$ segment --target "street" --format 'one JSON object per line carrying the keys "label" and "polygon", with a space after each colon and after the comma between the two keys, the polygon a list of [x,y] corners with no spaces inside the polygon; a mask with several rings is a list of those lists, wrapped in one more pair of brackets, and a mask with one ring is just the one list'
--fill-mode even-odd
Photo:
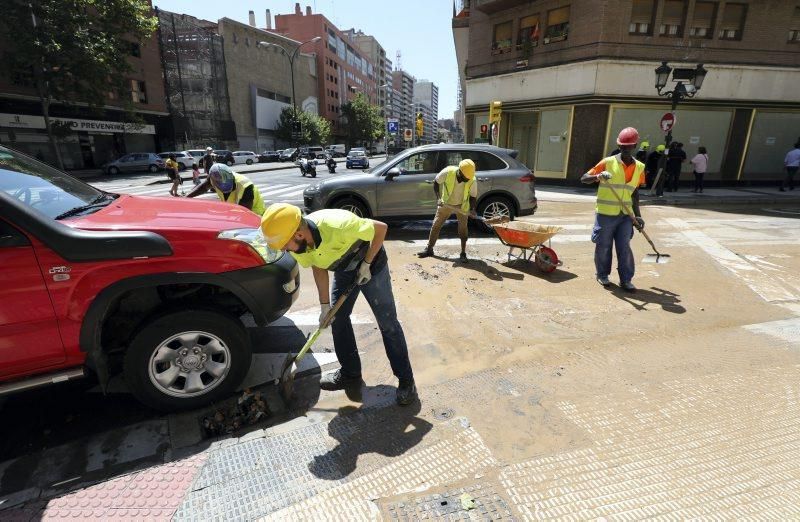
{"label": "street", "polygon": [[[162,416],[137,404],[118,381],[106,398],[90,383],[77,383],[11,396],[0,402],[4,431],[0,471],[0,517],[21,520],[78,516],[83,519],[230,520],[404,519],[461,515],[532,520],[549,518],[740,517],[789,518],[800,514],[797,421],[797,380],[800,375],[800,256],[800,204],[790,195],[777,204],[721,204],[721,197],[700,206],[644,206],[647,229],[659,249],[672,255],[670,264],[642,264],[649,247],[641,236],[634,239],[637,293],[622,293],[614,271],[611,289],[603,289],[594,280],[591,194],[569,188],[539,187],[539,211],[527,221],[563,227],[551,243],[564,265],[545,275],[531,263],[507,260],[507,248],[487,232],[474,234],[468,245],[469,263],[459,264],[455,223],[446,224],[434,258],[418,259],[414,254],[425,245],[430,220],[392,224],[386,244],[399,316],[406,332],[421,402],[406,409],[394,406],[394,380],[374,319],[363,298],[358,301],[352,318],[362,356],[366,385],[358,396],[318,391],[319,372],[337,368],[329,331],[315,344],[312,370],[297,382],[294,402],[284,404],[263,372],[286,351],[297,350],[316,325],[318,305],[310,269],[302,272],[301,296],[285,318],[265,328],[250,328],[259,348],[248,381],[265,395],[272,414],[267,420],[226,436],[206,437],[199,424],[214,409]],[[282,198],[296,202],[306,181],[294,168],[250,175],[270,202]],[[95,183],[99,187],[137,194],[165,193],[169,187],[116,179]],[[460,500],[465,494],[480,506],[468,514]]]}

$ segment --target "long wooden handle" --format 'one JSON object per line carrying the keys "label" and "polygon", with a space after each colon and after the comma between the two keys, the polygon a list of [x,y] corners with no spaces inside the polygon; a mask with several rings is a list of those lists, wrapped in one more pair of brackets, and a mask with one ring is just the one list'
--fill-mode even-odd
{"label": "long wooden handle", "polygon": [[653,242],[643,228],[638,228],[638,222],[631,209],[630,211],[616,191],[607,181],[603,181],[612,192],[623,208],[625,212],[631,219],[635,227],[646,239],[655,253],[660,255]]}
{"label": "long wooden handle", "polygon": [[303,359],[306,354],[317,339],[321,333],[323,329],[328,327],[333,320],[335,315],[358,284],[354,282],[339,297],[332,308],[327,313],[318,327],[308,339],[295,358],[294,361],[296,363]]}

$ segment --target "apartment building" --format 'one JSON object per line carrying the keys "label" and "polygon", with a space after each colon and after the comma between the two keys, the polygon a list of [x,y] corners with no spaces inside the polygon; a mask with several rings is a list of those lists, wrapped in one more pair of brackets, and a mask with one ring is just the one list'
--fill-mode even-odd
{"label": "apartment building", "polygon": [[401,129],[414,129],[416,109],[413,102],[414,96],[414,92],[415,78],[405,71],[401,69],[392,71],[392,85],[394,92],[393,109],[396,116],[399,120]]}
{"label": "apartment building", "polygon": [[498,144],[520,150],[520,158],[541,177],[575,180],[591,165],[614,148],[614,139],[621,128],[631,125],[638,128],[642,137],[655,145],[665,138],[659,124],[662,115],[670,110],[669,100],[656,94],[654,70],[665,60],[671,67],[693,68],[702,63],[708,72],[700,91],[677,106],[673,138],[691,155],[702,145],[709,149],[709,180],[728,184],[770,182],[780,178],[784,154],[800,135],[800,102],[797,94],[800,76],[800,1],[606,0],[465,0],[452,22],[465,93],[465,129],[467,141],[479,139],[480,126],[488,122],[488,103],[497,100],[504,104]]}
{"label": "apartment building", "polygon": [[419,137],[419,143],[434,143],[437,141],[438,113],[438,88],[433,82],[422,79],[414,83],[413,102],[419,112],[423,113],[424,129],[423,136]]}

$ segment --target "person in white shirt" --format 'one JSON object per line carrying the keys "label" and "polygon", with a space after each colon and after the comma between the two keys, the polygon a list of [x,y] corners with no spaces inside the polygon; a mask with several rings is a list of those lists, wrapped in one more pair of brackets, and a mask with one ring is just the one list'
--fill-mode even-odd
{"label": "person in white shirt", "polygon": [[693,166],[695,179],[693,193],[703,193],[703,186],[704,176],[707,170],[708,161],[707,150],[703,145],[698,148],[698,153],[690,161]]}
{"label": "person in white shirt", "polygon": [[794,144],[794,148],[786,154],[784,161],[784,165],[786,176],[779,189],[781,191],[785,191],[785,187],[788,186],[790,191],[794,189],[794,177],[800,167],[800,139],[798,142]]}

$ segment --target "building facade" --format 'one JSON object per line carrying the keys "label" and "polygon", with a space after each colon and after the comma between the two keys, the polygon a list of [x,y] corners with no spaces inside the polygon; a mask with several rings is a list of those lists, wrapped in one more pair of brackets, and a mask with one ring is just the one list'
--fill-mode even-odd
{"label": "building facade", "polygon": [[311,7],[307,6],[304,14],[297,2],[294,14],[275,16],[275,32],[301,42],[307,42],[317,37],[321,40],[305,45],[303,51],[316,54],[317,61],[319,114],[333,122],[333,140],[344,140],[347,135],[346,125],[342,118],[341,105],[353,99],[358,93],[362,93],[371,100],[376,100],[378,95],[375,66],[357,47],[350,39],[348,35],[341,31],[323,15],[312,13]]}
{"label": "building facade", "polygon": [[399,121],[401,129],[410,129],[414,130],[416,109],[413,102],[414,96],[414,92],[415,78],[405,71],[401,69],[397,69],[392,72],[392,84],[394,93],[393,108],[395,116]]}
{"label": "building facade", "polygon": [[438,113],[438,87],[432,82],[423,79],[414,83],[413,102],[419,112],[423,113],[423,119],[424,125],[423,132],[423,136],[418,137],[420,143],[437,143]]}
{"label": "building facade", "polygon": [[783,156],[800,135],[800,102],[797,95],[800,82],[800,8],[795,1],[770,1],[768,10],[760,1],[640,0],[540,0],[536,1],[466,0],[453,21],[455,44],[464,41],[464,29],[468,30],[466,59],[462,71],[465,88],[466,137],[469,142],[480,138],[480,126],[488,122],[488,107],[491,101],[501,101],[503,109],[497,144],[520,150],[519,158],[543,177],[577,180],[581,174],[614,148],[614,138],[626,126],[638,127],[641,137],[654,144],[665,140],[659,124],[662,115],[670,110],[670,101],[656,94],[654,69],[664,60],[672,67],[692,68],[702,63],[709,72],[695,97],[683,100],[677,108],[673,139],[680,142],[691,157],[701,145],[709,150],[708,180],[724,183],[753,183],[773,181],[781,176]]}
{"label": "building facade", "polygon": [[[218,34],[222,37],[227,68],[227,88],[229,94],[231,119],[235,122],[239,149],[257,151],[274,150],[290,146],[275,135],[281,110],[293,107],[292,77],[288,55],[293,54],[301,42],[227,18],[221,18],[218,23]],[[317,56],[299,52],[294,61],[294,94],[296,98],[297,110],[317,114],[319,110],[318,91]],[[261,41],[272,45],[258,45]]]}
{"label": "building facade", "polygon": [[[127,75],[130,91],[128,100],[110,96],[102,107],[90,109],[82,100],[71,100],[67,103],[55,99],[48,110],[52,121],[59,123],[63,130],[56,141],[66,170],[95,169],[116,158],[131,152],[156,152],[162,149],[169,126],[157,34],[139,44],[132,44],[128,60],[132,69]],[[33,87],[14,83],[4,76],[0,76],[0,143],[38,158],[52,165],[57,165],[57,160],[51,152],[40,102]],[[3,53],[2,37],[0,37],[0,61]],[[130,112],[125,109],[130,102]]]}

